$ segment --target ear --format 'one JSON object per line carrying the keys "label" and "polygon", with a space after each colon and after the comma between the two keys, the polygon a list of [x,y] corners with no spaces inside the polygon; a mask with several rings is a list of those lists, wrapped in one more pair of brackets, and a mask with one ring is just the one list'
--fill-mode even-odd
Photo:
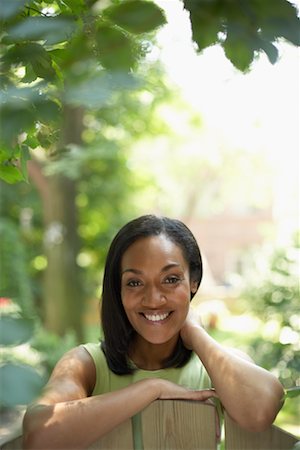
{"label": "ear", "polygon": [[198,288],[198,284],[197,281],[191,281],[191,291],[194,295],[195,294]]}

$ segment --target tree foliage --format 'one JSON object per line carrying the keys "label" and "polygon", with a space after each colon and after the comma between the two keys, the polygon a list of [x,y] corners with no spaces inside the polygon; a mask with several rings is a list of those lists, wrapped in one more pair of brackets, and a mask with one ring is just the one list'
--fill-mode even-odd
{"label": "tree foliage", "polygon": [[[34,305],[40,317],[45,321],[49,315],[46,309],[50,305],[55,311],[55,332],[60,324],[65,332],[70,328],[70,314],[60,314],[59,305],[68,311],[66,295],[54,299],[52,290],[49,294],[52,300],[48,302],[45,296],[48,290],[43,282],[51,264],[44,243],[52,236],[51,250],[64,243],[59,236],[60,229],[64,229],[64,233],[76,233],[79,239],[79,245],[77,249],[70,248],[78,269],[78,280],[83,293],[80,311],[75,308],[74,298],[70,297],[72,311],[78,315],[82,324],[82,307],[87,299],[95,298],[101,279],[101,271],[109,242],[119,227],[136,213],[137,204],[132,197],[133,193],[142,191],[147,181],[127,165],[128,150],[132,144],[132,140],[152,131],[165,134],[167,129],[162,122],[156,118],[154,113],[160,102],[166,99],[168,94],[161,80],[154,85],[154,80],[162,76],[159,68],[147,66],[148,84],[154,86],[152,97],[143,89],[130,94],[126,91],[118,94],[110,104],[99,110],[89,110],[84,117],[85,128],[83,134],[81,146],[72,144],[60,154],[59,158],[53,156],[49,165],[45,160],[43,171],[32,165],[33,161],[28,165],[32,183],[18,183],[11,185],[0,183],[1,196],[0,214],[3,218],[0,223],[2,254],[1,293],[12,297],[25,307],[28,302],[28,297],[34,297]],[[50,228],[46,228],[42,218],[49,215],[48,206],[53,202],[57,205],[64,201],[66,212],[70,205],[71,200],[65,189],[49,191],[52,178],[65,178],[76,185],[75,203],[77,219],[76,223],[58,225],[59,217],[50,217]],[[41,204],[36,187],[39,183],[43,185],[37,189],[42,192],[43,201]],[[54,289],[58,283],[58,279],[51,276],[50,282]],[[70,277],[62,273],[65,283],[71,283]],[[37,168],[39,182],[35,180]],[[63,255],[70,254],[64,248]]]}
{"label": "tree foliage", "polygon": [[247,1],[241,0],[234,2],[230,0],[183,0],[184,6],[190,13],[193,37],[200,51],[211,45],[219,44],[223,47],[226,56],[236,68],[242,71],[247,71],[257,54],[263,50],[273,65],[278,60],[278,50],[275,44],[279,38],[284,38],[295,45],[300,45],[300,34],[299,21],[295,7],[289,1],[283,0],[266,1],[254,0]]}
{"label": "tree foliage", "polygon": [[32,337],[34,333],[34,321],[23,314],[20,308],[9,298],[3,297],[0,300],[0,306],[1,310],[0,319],[1,332],[0,337],[0,346],[1,350],[0,361],[1,389],[0,394],[0,407],[10,407],[21,404],[26,404],[33,401],[45,382],[44,374],[26,361],[26,357],[22,359],[18,355],[18,346],[25,343],[29,346],[28,342]]}
{"label": "tree foliage", "polygon": [[140,37],[141,33],[149,32],[165,22],[164,13],[153,2],[134,1],[113,4],[101,11],[97,11],[95,2],[72,1],[66,2],[57,1],[45,2],[39,0],[27,2],[23,1],[11,2],[3,0],[2,4],[1,21],[3,26],[2,41],[2,72],[1,76],[2,92],[2,131],[0,147],[1,153],[1,177],[6,181],[11,183],[27,178],[26,167],[30,149],[35,149],[40,146],[50,152],[59,145],[62,122],[62,113],[65,105],[80,106],[98,109],[107,105],[113,98],[118,90],[135,88],[138,84],[131,73],[140,58],[146,53],[147,41]]}
{"label": "tree foliage", "polygon": [[[167,21],[163,10],[152,1],[140,0],[110,0],[106,2],[90,0],[1,0],[0,15],[1,105],[0,166],[2,212],[9,218],[0,222],[4,265],[1,282],[5,295],[14,297],[24,310],[32,308],[32,298],[39,303],[41,273],[56,265],[42,248],[43,234],[43,216],[46,224],[55,224],[57,203],[69,206],[78,216],[77,222],[67,226],[65,232],[72,233],[81,239],[81,245],[72,252],[72,263],[85,271],[86,298],[94,294],[108,242],[116,230],[128,215],[128,193],[139,188],[137,176],[133,177],[127,162],[126,148],[132,137],[165,131],[162,124],[152,119],[155,106],[166,93],[160,72],[153,74],[146,58],[153,45],[156,30]],[[226,55],[237,69],[247,71],[258,52],[264,51],[272,63],[276,62],[279,53],[274,43],[282,37],[299,46],[299,21],[294,7],[286,0],[275,0],[271,2],[219,0],[181,0],[184,8],[189,12],[194,40],[200,52],[210,45],[219,44],[223,47]],[[5,319],[6,337],[30,334],[29,324],[18,317]],[[64,311],[55,310],[57,322],[66,323],[63,315],[76,308],[72,298],[50,297],[51,303],[66,304]],[[11,366],[9,360],[5,372],[9,393],[11,377],[27,379],[29,385],[35,376]],[[18,181],[28,181],[29,177],[39,189],[44,203],[43,211],[32,186]],[[18,226],[24,208],[32,215],[29,226]],[[31,157],[35,163],[42,150],[42,163],[37,166],[27,164]],[[71,187],[72,197],[68,195],[61,186]],[[62,254],[69,255],[70,245]],[[71,280],[62,273],[66,283]],[[53,237],[59,241],[59,232]],[[135,206],[129,205],[132,214]],[[47,229],[44,237],[50,236]],[[53,286],[57,281],[50,279]],[[40,315],[45,318],[45,311]]]}
{"label": "tree foliage", "polygon": [[299,372],[300,368],[299,361],[300,352],[299,345],[299,333],[300,329],[299,314],[299,304],[300,300],[299,283],[299,240],[296,236],[293,246],[285,248],[277,248],[267,255],[252,255],[254,261],[247,263],[248,269],[245,278],[245,289],[243,295],[247,302],[249,310],[260,318],[265,325],[265,336],[263,340],[259,337],[252,342],[250,350],[257,363],[268,369],[276,370],[284,386],[288,388],[299,384]]}
{"label": "tree foliage", "polygon": [[[111,0],[105,7],[93,0],[28,0],[2,0],[0,13],[1,27],[1,99],[2,103],[0,153],[0,177],[10,184],[27,179],[26,163],[30,157],[30,151],[42,147],[50,154],[54,147],[59,146],[62,123],[62,114],[65,105],[80,106],[99,109],[106,107],[114,98],[117,92],[125,89],[132,90],[140,86],[140,80],[134,75],[134,71],[151,46],[154,31],[166,22],[164,12],[154,2],[143,0]],[[200,50],[217,43],[223,46],[226,55],[239,70],[248,70],[256,54],[263,50],[273,64],[277,60],[278,51],[274,43],[282,37],[299,46],[299,21],[295,8],[286,0],[275,0],[271,2],[262,2],[258,0],[232,2],[231,0],[183,0],[183,6],[189,12],[194,40]]]}

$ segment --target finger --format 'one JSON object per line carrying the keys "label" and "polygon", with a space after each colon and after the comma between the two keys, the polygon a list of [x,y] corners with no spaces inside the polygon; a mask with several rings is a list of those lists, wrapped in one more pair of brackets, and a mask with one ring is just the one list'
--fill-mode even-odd
{"label": "finger", "polygon": [[217,398],[217,395],[214,389],[207,389],[205,390],[195,391],[191,391],[187,390],[185,393],[184,398],[192,400],[202,401],[204,402],[208,401],[211,397]]}
{"label": "finger", "polygon": [[210,389],[206,389],[199,391],[198,392],[204,401],[211,398],[211,397],[218,398],[217,394],[216,393],[215,389],[211,388]]}

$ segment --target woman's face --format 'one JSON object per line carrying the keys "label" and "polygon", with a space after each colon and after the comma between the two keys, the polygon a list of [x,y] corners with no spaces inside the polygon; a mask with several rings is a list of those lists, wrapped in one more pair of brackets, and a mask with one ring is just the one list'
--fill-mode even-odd
{"label": "woman's face", "polygon": [[140,238],[126,250],[121,261],[121,292],[122,302],[129,321],[140,337],[150,343],[157,344],[162,344],[177,338],[188,313],[190,301],[190,293],[196,291],[197,287],[196,281],[191,284],[188,264],[183,255],[181,248],[163,235]]}

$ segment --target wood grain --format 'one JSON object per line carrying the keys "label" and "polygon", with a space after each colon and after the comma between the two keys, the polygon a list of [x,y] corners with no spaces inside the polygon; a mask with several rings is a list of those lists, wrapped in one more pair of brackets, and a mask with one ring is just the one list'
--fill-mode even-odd
{"label": "wood grain", "polygon": [[143,411],[142,416],[143,432],[144,450],[216,450],[215,406],[198,402],[167,400],[160,400],[154,402]]}
{"label": "wood grain", "polygon": [[245,430],[240,427],[225,413],[225,432],[226,450],[289,450],[293,449],[294,445],[298,441],[296,437],[273,425],[265,431],[261,432],[250,432]]}
{"label": "wood grain", "polygon": [[132,450],[133,448],[132,431],[131,420],[127,420],[110,432],[92,444],[88,449],[99,450],[109,450],[107,449],[116,450]]}

